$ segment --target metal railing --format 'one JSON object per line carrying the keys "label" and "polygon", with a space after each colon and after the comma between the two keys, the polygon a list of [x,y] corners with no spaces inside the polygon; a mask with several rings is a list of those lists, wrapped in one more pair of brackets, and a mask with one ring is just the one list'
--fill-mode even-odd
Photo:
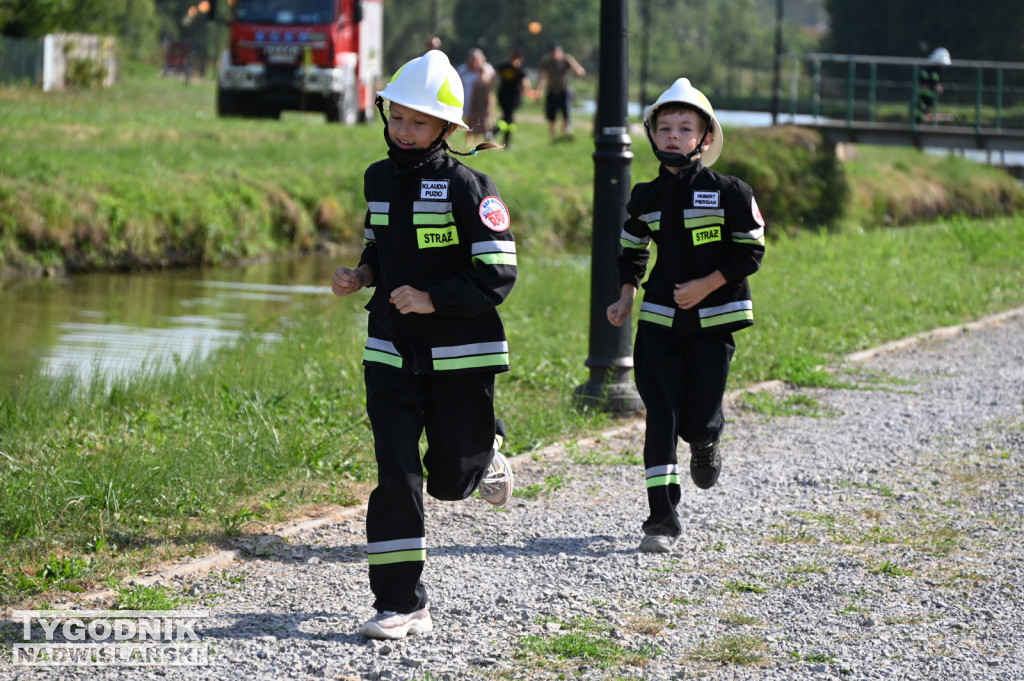
{"label": "metal railing", "polygon": [[[936,121],[919,123],[913,113],[920,69],[931,65],[926,59],[820,53],[783,55],[783,73],[784,89],[788,89],[788,113],[794,119],[800,114],[848,123],[904,123],[912,128],[947,124]],[[972,128],[979,133],[982,129],[1024,129],[1024,63],[1014,62],[959,60],[954,58],[951,65],[941,67],[941,92],[937,95],[939,111],[945,111],[949,124]]]}

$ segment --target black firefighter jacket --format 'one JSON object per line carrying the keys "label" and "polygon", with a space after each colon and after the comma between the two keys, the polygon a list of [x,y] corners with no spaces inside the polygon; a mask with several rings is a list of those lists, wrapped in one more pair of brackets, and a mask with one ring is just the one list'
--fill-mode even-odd
{"label": "black firefighter jacket", "polygon": [[[733,331],[753,324],[753,306],[747,277],[758,270],[765,250],[764,223],[750,187],[737,178],[720,174],[700,164],[699,160],[676,175],[661,167],[658,178],[650,182],[635,184],[627,208],[628,216],[620,236],[623,251],[619,259],[620,286],[628,283],[639,287],[647,268],[650,242],[657,245],[656,261],[645,284],[639,321],[672,328],[677,334],[693,334],[712,330]],[[673,300],[674,286],[713,273],[717,268],[728,282],[692,309],[681,310]]]}
{"label": "black firefighter jacket", "polygon": [[[375,289],[369,303],[368,337],[363,360],[364,365],[385,365],[402,371],[422,374],[508,371],[509,360],[505,332],[496,308],[507,297],[517,278],[516,252],[507,210],[491,179],[439,150],[413,162],[389,158],[372,164],[364,175],[364,194],[368,207],[364,231],[365,247],[359,264],[370,264],[376,273]],[[430,314],[402,314],[389,302],[390,292],[404,284],[429,293],[436,311]]]}

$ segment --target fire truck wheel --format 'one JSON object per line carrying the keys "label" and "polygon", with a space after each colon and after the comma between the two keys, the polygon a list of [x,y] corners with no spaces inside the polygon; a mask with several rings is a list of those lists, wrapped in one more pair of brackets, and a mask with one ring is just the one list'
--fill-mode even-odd
{"label": "fire truck wheel", "polygon": [[239,107],[237,102],[235,96],[218,88],[217,95],[217,115],[220,117],[229,117],[239,115]]}

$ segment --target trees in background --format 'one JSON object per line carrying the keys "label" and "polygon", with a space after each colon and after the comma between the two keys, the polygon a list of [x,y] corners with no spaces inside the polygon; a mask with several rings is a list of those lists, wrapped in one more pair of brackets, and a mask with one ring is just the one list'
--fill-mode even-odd
{"label": "trees in background", "polygon": [[936,47],[947,47],[955,59],[1010,61],[1024,61],[1024,3],[1019,0],[991,0],[968,7],[965,3],[953,0],[902,0],[896,3],[889,0],[825,0],[825,6],[831,21],[832,30],[824,46],[829,52],[912,57],[925,57]]}
{"label": "trees in background", "polygon": [[62,0],[0,0],[0,35],[18,38],[37,38],[52,32],[74,32],[116,36],[129,58],[146,58],[155,47],[159,47],[158,27],[160,22],[154,0],[79,0],[73,3]]}
{"label": "trees in background", "polygon": [[[938,45],[949,48],[955,58],[1024,61],[1024,3],[1019,0],[993,0],[968,10],[961,0],[785,0],[784,50],[791,53],[822,51],[899,56],[924,56]],[[774,51],[774,23],[777,0],[629,0],[630,69],[633,86],[637,87],[643,69],[652,90],[658,90],[684,74],[718,96],[740,93],[770,68]],[[479,47],[496,63],[504,59],[513,45],[523,49],[528,67],[536,67],[551,41],[559,41],[593,74],[597,74],[600,0],[384,0],[385,71],[390,71],[425,50],[428,38],[436,33],[454,62],[459,63],[470,48]],[[187,40],[210,59],[215,59],[227,37],[223,24],[200,15],[195,21],[183,21],[196,0],[0,0],[0,35],[33,38],[58,30],[116,35],[128,57],[156,63],[160,59],[162,39]]]}

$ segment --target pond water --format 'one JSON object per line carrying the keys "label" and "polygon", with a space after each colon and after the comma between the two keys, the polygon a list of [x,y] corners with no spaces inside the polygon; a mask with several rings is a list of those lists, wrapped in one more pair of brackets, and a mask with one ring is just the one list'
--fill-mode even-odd
{"label": "pond water", "polygon": [[[270,317],[287,317],[301,305],[319,297],[331,297],[329,285],[334,268],[342,262],[338,256],[306,256],[246,266],[123,274],[96,274],[49,278],[0,281],[0,388],[9,388],[19,381],[39,374],[58,375],[69,373],[87,380],[97,369],[112,377],[127,374],[144,367],[158,369],[172,365],[175,358],[202,357],[218,346],[258,328]],[[264,334],[265,340],[274,340],[274,334]]]}

